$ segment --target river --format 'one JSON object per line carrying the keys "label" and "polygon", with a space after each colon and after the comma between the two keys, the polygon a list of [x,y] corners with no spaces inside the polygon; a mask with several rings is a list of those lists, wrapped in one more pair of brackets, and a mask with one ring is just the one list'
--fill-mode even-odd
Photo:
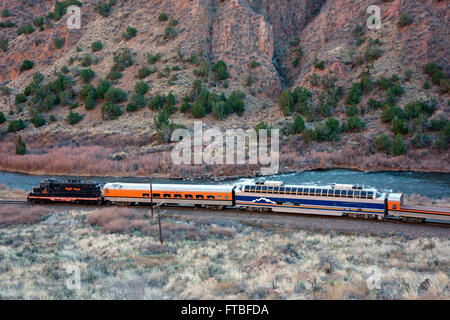
{"label": "river", "polygon": [[[445,197],[450,197],[450,174],[440,173],[400,172],[364,172],[348,170],[335,169],[333,170],[326,170],[308,171],[285,174],[268,177],[266,179],[283,181],[287,184],[310,184],[327,185],[333,183],[355,184],[356,183],[369,187],[374,187],[378,189],[391,189],[395,192],[401,192],[407,194],[416,194],[428,197],[434,199],[439,199]],[[0,184],[4,184],[11,188],[30,190],[32,186],[37,184],[42,180],[53,176],[30,175],[18,173],[4,172],[0,171]],[[149,182],[150,180],[146,178],[126,177],[89,177],[82,180],[94,180],[101,183],[114,182]],[[221,182],[216,182],[212,180],[202,180],[193,182],[185,180],[155,179],[153,183],[202,183],[206,184],[223,183],[231,183],[237,180]],[[69,176],[58,176],[57,179],[77,179],[77,177]]]}

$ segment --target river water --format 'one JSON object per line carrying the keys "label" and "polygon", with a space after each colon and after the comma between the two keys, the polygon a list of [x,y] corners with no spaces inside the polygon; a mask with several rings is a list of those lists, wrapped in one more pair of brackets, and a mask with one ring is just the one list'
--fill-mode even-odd
{"label": "river water", "polygon": [[[285,174],[268,177],[266,179],[283,181],[288,184],[310,184],[327,185],[332,183],[355,184],[360,184],[369,187],[374,187],[381,190],[390,189],[396,192],[401,192],[407,194],[416,194],[435,199],[439,199],[445,197],[450,197],[450,174],[438,173],[404,172],[361,172],[357,171],[336,169],[337,170],[325,170],[309,171]],[[30,190],[33,185],[37,185],[42,180],[53,176],[29,175],[25,174],[5,172],[0,171],[0,184],[4,184],[11,188]],[[128,182],[147,183],[151,180],[147,178],[123,177],[89,177],[82,180],[97,181],[101,183],[114,182]],[[184,180],[154,179],[153,183],[202,183],[206,184],[229,183],[235,182],[236,180],[222,182],[218,182],[211,180],[199,180],[194,182]],[[58,176],[57,179],[77,179],[77,177],[69,176]]]}

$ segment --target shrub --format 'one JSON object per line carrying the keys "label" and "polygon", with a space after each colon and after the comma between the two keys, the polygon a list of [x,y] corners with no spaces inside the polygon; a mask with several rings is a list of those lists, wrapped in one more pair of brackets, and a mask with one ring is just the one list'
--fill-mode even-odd
{"label": "shrub", "polygon": [[405,111],[402,109],[398,107],[394,106],[389,106],[381,113],[380,118],[383,122],[391,122],[395,118],[404,119],[405,117]]}
{"label": "shrub", "polygon": [[293,132],[294,134],[298,134],[305,130],[305,123],[302,117],[298,115],[296,115],[296,116],[293,123]]}
{"label": "shrub", "polygon": [[160,22],[167,21],[168,19],[168,15],[165,13],[161,13],[158,18],[158,19]]}
{"label": "shrub", "polygon": [[185,113],[189,111],[190,111],[191,107],[191,105],[188,101],[184,101],[181,106],[180,109],[181,112]]}
{"label": "shrub", "polygon": [[8,44],[9,42],[7,38],[6,37],[2,37],[0,40],[0,49],[5,52],[9,51],[8,50]]}
{"label": "shrub", "polygon": [[431,144],[431,138],[426,134],[419,133],[415,135],[415,136],[411,141],[411,145],[416,148],[422,148],[429,147]]}
{"label": "shrub", "polygon": [[169,22],[169,26],[172,27],[174,27],[178,25],[178,20],[177,20],[173,18],[171,18]]}
{"label": "shrub", "polygon": [[152,72],[150,68],[143,66],[145,67],[140,68],[138,71],[138,78],[140,79],[144,79],[149,76]]}
{"label": "shrub", "polygon": [[123,74],[121,72],[113,70],[112,70],[108,73],[107,78],[108,79],[112,81],[118,80],[119,79],[123,77]]}
{"label": "shrub", "polygon": [[147,53],[147,59],[148,63],[153,65],[154,64],[160,60],[162,56],[158,53],[154,55],[149,53],[148,55]]}
{"label": "shrub", "polygon": [[313,63],[314,67],[317,69],[324,70],[324,66],[325,62],[322,60],[318,60],[316,57]]}
{"label": "shrub", "polygon": [[392,123],[392,130],[395,134],[399,134],[403,135],[407,133],[408,133],[408,129],[406,120],[397,118],[395,118]]}
{"label": "shrub", "polygon": [[126,101],[127,99],[127,93],[124,91],[118,88],[114,88],[112,87],[108,89],[108,91],[104,94],[104,98],[106,102],[116,103],[120,103]]}
{"label": "shrub", "polygon": [[89,84],[85,84],[79,92],[78,94],[79,94],[80,99],[84,101],[86,100],[88,96],[96,97],[96,92],[95,88],[91,85]]}
{"label": "shrub", "polygon": [[22,139],[21,135],[19,135],[16,144],[16,154],[19,155],[23,155],[27,153],[26,145],[24,141]]}
{"label": "shrub", "polygon": [[191,108],[191,112],[195,119],[196,118],[203,118],[206,114],[206,109],[204,105],[204,104],[199,101],[196,101]]}
{"label": "shrub", "polygon": [[357,82],[354,82],[351,87],[346,99],[346,103],[349,105],[357,105],[361,100],[362,88],[361,83]]}
{"label": "shrub", "polygon": [[67,121],[69,125],[74,125],[80,122],[83,118],[83,116],[76,112],[74,112],[70,111],[68,117],[67,115],[66,121]]}
{"label": "shrub", "polygon": [[63,38],[55,38],[54,40],[54,44],[56,48],[56,49],[60,49],[64,46],[65,42],[65,39]]}
{"label": "shrub", "polygon": [[352,105],[350,106],[348,106],[346,110],[346,114],[348,117],[352,117],[357,116],[358,112],[358,111],[356,107],[357,106]]}
{"label": "shrub", "polygon": [[113,120],[118,118],[123,112],[120,106],[116,105],[111,102],[107,102],[105,103],[104,103],[101,110],[103,119],[106,120]]}
{"label": "shrub", "polygon": [[95,72],[90,69],[83,69],[80,74],[80,76],[81,80],[85,83],[90,83],[91,81],[95,76]]}
{"label": "shrub", "polygon": [[91,44],[91,49],[93,52],[97,52],[102,50],[103,49],[103,45],[101,41],[96,41]]}
{"label": "shrub", "polygon": [[0,124],[4,123],[6,120],[6,118],[3,112],[0,111]]}
{"label": "shrub", "polygon": [[24,60],[20,68],[20,70],[21,72],[32,69],[34,66],[34,62],[29,60]]}
{"label": "shrub", "polygon": [[335,119],[331,118],[330,118],[324,123],[326,124],[320,124],[315,128],[313,136],[313,139],[320,142],[325,141],[338,141],[340,138],[339,133],[340,135],[340,132],[339,121]]}
{"label": "shrub", "polygon": [[213,103],[212,108],[212,113],[216,119],[222,120],[226,118],[228,114],[227,109],[227,104],[223,101],[217,101]]}
{"label": "shrub", "polygon": [[25,123],[22,119],[17,119],[19,120],[13,120],[9,123],[8,127],[8,131],[11,132],[16,132],[22,130],[26,128],[26,124]]}
{"label": "shrub", "polygon": [[259,67],[261,65],[258,61],[254,60],[251,60],[250,63],[250,68],[254,69],[255,68]]}
{"label": "shrub", "polygon": [[369,44],[366,48],[364,55],[366,61],[370,62],[374,61],[378,59],[382,56],[383,52],[383,50],[377,46],[376,46]]}
{"label": "shrub", "polygon": [[139,94],[135,94],[133,95],[132,95],[130,103],[127,106],[126,110],[130,112],[136,111],[137,110],[146,106],[147,102],[147,100],[143,95]]}
{"label": "shrub", "polygon": [[390,150],[391,154],[391,155],[396,156],[405,154],[407,150],[407,147],[401,134],[397,134],[397,135],[393,141],[392,142]]}
{"label": "shrub", "polygon": [[27,101],[27,97],[22,93],[21,93],[15,96],[15,104],[17,105],[21,103],[25,103],[23,102]]}
{"label": "shrub", "polygon": [[31,24],[27,24],[20,27],[16,30],[17,35],[19,36],[23,34],[30,34],[34,32],[35,31]]}
{"label": "shrub", "polygon": [[400,27],[404,27],[413,23],[414,19],[411,15],[405,13],[401,13],[399,17],[399,19],[397,25]]}
{"label": "shrub", "polygon": [[120,52],[115,54],[113,60],[114,58],[114,64],[112,68],[112,70],[119,71],[123,71],[128,67],[133,66],[134,62],[132,51],[128,48],[122,48]]}
{"label": "shrub", "polygon": [[365,128],[366,124],[366,123],[362,121],[359,117],[355,116],[353,116],[349,118],[348,121],[344,126],[344,131],[353,132],[358,132]]}
{"label": "shrub", "polygon": [[390,147],[391,143],[389,138],[386,134],[382,133],[374,140],[373,144],[376,150],[379,151],[388,151]]}
{"label": "shrub", "polygon": [[446,77],[437,64],[433,62],[429,62],[431,63],[427,63],[424,67],[424,72],[431,77],[432,81],[435,85],[440,85],[441,81],[442,80],[446,78]]}
{"label": "shrub", "polygon": [[129,40],[137,35],[137,29],[129,26],[128,28],[127,26],[126,33],[125,31],[122,35],[124,39]]}
{"label": "shrub", "polygon": [[383,105],[380,102],[372,98],[370,98],[368,102],[368,107],[371,109],[378,109]]}
{"label": "shrub", "polygon": [[8,9],[3,9],[2,12],[2,17],[5,18],[10,16],[10,13]]}
{"label": "shrub", "polygon": [[213,71],[215,71],[217,76],[217,79],[220,80],[224,80],[228,78],[229,76],[228,72],[227,71],[227,67],[224,61],[223,60],[219,60],[216,64],[213,65]]}
{"label": "shrub", "polygon": [[278,100],[278,104],[281,110],[283,111],[284,115],[288,115],[292,112],[294,105],[294,98],[291,92],[287,89],[284,89]]}
{"label": "shrub", "polygon": [[135,88],[135,93],[142,95],[145,95],[147,92],[149,88],[149,85],[146,83],[142,81],[140,81],[136,83]]}
{"label": "shrub", "polygon": [[87,68],[88,67],[92,64],[92,57],[88,54],[86,54],[81,61],[80,65],[83,67]]}
{"label": "shrub", "polygon": [[165,28],[164,34],[164,38],[167,39],[171,39],[175,38],[177,33],[175,29],[175,28],[169,26]]}
{"label": "shrub", "polygon": [[242,116],[245,111],[245,105],[243,101],[244,97],[245,99],[245,94],[239,91],[233,91],[230,95],[227,100],[227,104],[228,104],[231,110],[233,110],[238,116]]}
{"label": "shrub", "polygon": [[88,110],[93,110],[95,107],[95,97],[92,95],[88,95],[85,101],[85,109]]}
{"label": "shrub", "polygon": [[102,2],[98,4],[96,8],[98,13],[105,17],[107,17],[110,15],[112,8],[113,4],[114,6],[116,2],[116,0],[111,0],[108,2]]}
{"label": "shrub", "polygon": [[33,20],[33,25],[37,27],[39,27],[43,26],[45,21],[43,17],[39,17]]}
{"label": "shrub", "polygon": [[61,69],[61,72],[64,74],[68,74],[70,71],[68,67],[67,66],[63,66]]}

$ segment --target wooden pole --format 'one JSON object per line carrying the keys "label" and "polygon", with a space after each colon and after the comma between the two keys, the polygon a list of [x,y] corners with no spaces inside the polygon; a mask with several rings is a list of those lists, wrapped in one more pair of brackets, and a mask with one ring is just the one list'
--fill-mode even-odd
{"label": "wooden pole", "polygon": [[154,215],[153,208],[153,199],[152,186],[152,182],[150,182],[150,188],[151,204],[151,213],[152,219]]}
{"label": "wooden pole", "polygon": [[161,217],[159,213],[158,216],[159,230],[160,242],[162,246],[163,243],[162,233],[161,222]]}

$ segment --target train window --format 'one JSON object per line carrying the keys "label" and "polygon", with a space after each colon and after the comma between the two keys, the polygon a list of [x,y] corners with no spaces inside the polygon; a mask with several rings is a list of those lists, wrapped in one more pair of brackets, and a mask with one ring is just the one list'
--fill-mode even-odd
{"label": "train window", "polygon": [[244,192],[249,192],[250,190],[250,186],[246,186],[248,185],[244,186]]}
{"label": "train window", "polygon": [[310,189],[309,192],[310,195],[315,195],[316,189]]}
{"label": "train window", "polygon": [[204,199],[204,196],[202,195],[196,195],[196,199]]}
{"label": "train window", "polygon": [[250,188],[250,192],[255,192],[256,188],[256,186],[251,186]]}
{"label": "train window", "polygon": [[341,197],[346,197],[347,195],[347,190],[341,190]]}
{"label": "train window", "polygon": [[227,199],[228,201],[229,197],[228,194],[227,196],[226,194],[225,199]]}
{"label": "train window", "polygon": [[283,205],[283,202],[279,201],[278,200],[277,205]]}
{"label": "train window", "polygon": [[174,194],[174,198],[182,198],[182,195],[180,194]]}
{"label": "train window", "polygon": [[393,210],[396,210],[397,209],[397,205],[392,205]]}
{"label": "train window", "polygon": [[355,198],[360,198],[360,191],[355,191],[354,194]]}
{"label": "train window", "polygon": [[374,192],[368,192],[367,198],[368,197],[370,199],[372,199],[374,195]]}
{"label": "train window", "polygon": [[301,204],[298,203],[294,203],[294,206],[299,206]]}
{"label": "train window", "polygon": [[171,194],[163,194],[163,198],[171,198]]}
{"label": "train window", "polygon": [[340,197],[341,195],[341,190],[335,190],[335,192],[334,196],[336,197]]}
{"label": "train window", "polygon": [[284,188],[285,190],[285,194],[291,194],[291,187],[286,187]]}
{"label": "train window", "polygon": [[221,199],[221,195],[218,195],[217,198],[220,199]]}
{"label": "train window", "polygon": [[261,186],[257,186],[256,188],[256,192],[261,192],[262,187]]}
{"label": "train window", "polygon": [[269,193],[273,193],[273,186],[269,186],[268,188],[267,186],[267,192]]}
{"label": "train window", "polygon": [[308,195],[309,191],[309,188],[304,188],[302,192],[302,195]]}
{"label": "train window", "polygon": [[361,198],[366,198],[367,196],[367,192],[366,191],[362,191],[361,194]]}
{"label": "train window", "polygon": [[279,191],[280,187],[274,187],[273,189],[273,193],[279,193]]}
{"label": "train window", "polygon": [[149,197],[149,194],[148,193],[144,193],[143,192],[142,197]]}
{"label": "train window", "polygon": [[334,189],[330,189],[328,193],[328,197],[329,196],[333,197],[335,192],[335,190]]}
{"label": "train window", "polygon": [[281,194],[285,194],[285,187],[280,187],[279,190],[280,195]]}
{"label": "train window", "polygon": [[191,194],[185,194],[185,198],[188,199],[192,199],[193,197],[193,195]]}
{"label": "train window", "polygon": [[297,188],[296,187],[295,192],[294,194],[298,195],[302,195],[303,189],[304,188]]}
{"label": "train window", "polygon": [[210,199],[215,199],[215,196],[213,195],[208,195],[207,198]]}
{"label": "train window", "polygon": [[267,187],[266,186],[262,186],[261,192],[263,193],[267,193]]}
{"label": "train window", "polygon": [[323,189],[322,192],[322,196],[327,196],[328,192],[328,190],[327,189]]}
{"label": "train window", "polygon": [[109,189],[108,191],[108,189],[104,189],[104,193],[107,194],[108,194]]}
{"label": "train window", "polygon": [[353,198],[353,196],[354,192],[352,191],[348,191],[347,196],[347,198]]}
{"label": "train window", "polygon": [[153,193],[153,198],[160,198],[161,197],[159,193]]}

